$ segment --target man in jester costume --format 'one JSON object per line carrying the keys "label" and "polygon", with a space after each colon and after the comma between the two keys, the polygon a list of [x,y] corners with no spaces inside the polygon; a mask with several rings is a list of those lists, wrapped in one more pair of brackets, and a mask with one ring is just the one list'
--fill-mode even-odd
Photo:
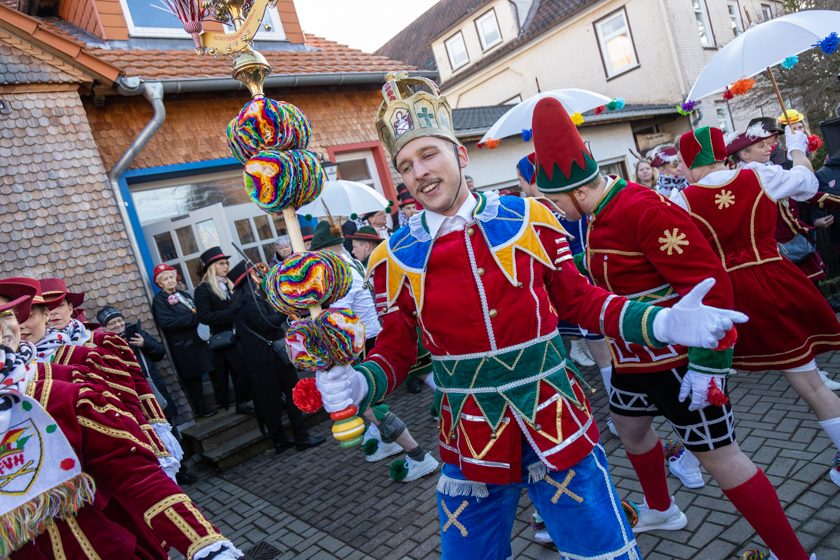
{"label": "man in jester costume", "polygon": [[[665,416],[684,445],[710,473],[732,503],[780,558],[808,558],[792,529],[769,480],[738,447],[734,432],[735,419],[725,394],[734,348],[708,349],[675,345],[653,348],[614,338],[611,342],[614,372],[610,392],[610,410],[623,446],[638,477],[645,497],[634,532],[683,529],[688,521],[670,495],[665,473],[663,445],[651,425],[655,416]],[[670,307],[689,297],[693,286],[707,278],[715,278],[716,284],[708,294],[709,303],[723,307],[735,306],[732,284],[717,255],[688,213],[661,195],[645,187],[614,176],[603,176],[561,103],[550,98],[537,103],[534,113],[537,188],[571,218],[590,217],[584,264],[596,284],[635,301]],[[710,154],[714,145],[723,149],[723,134],[711,135],[708,129],[699,129],[696,139]],[[551,164],[571,160],[575,162],[568,175]]]}
{"label": "man in jester costume", "polygon": [[637,559],[641,556],[610,478],[604,450],[598,445],[599,431],[575,367],[567,360],[556,326],[560,318],[616,338],[657,347],[673,344],[712,348],[746,315],[702,305],[702,297],[711,287],[705,282],[670,310],[626,299],[589,284],[575,267],[562,226],[545,206],[531,200],[469,191],[462,173],[468,162],[467,152],[454,135],[449,105],[430,80],[391,73],[386,82],[376,124],[379,135],[411,195],[425,208],[372,253],[369,265],[384,327],[367,359],[354,366],[339,366],[317,374],[317,385],[330,412],[355,404],[363,411],[402,384],[415,361],[418,331],[432,356],[440,412],[439,425],[440,453],[444,463],[437,490],[443,558],[505,559],[511,557],[510,535],[521,490],[526,487],[562,557],[582,559]]}

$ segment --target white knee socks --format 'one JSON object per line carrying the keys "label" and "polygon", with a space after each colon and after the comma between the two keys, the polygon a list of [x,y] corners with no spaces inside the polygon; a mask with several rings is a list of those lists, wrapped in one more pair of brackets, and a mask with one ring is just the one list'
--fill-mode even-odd
{"label": "white knee socks", "polygon": [[835,448],[840,449],[840,417],[824,420],[819,422],[820,426],[822,427],[834,444]]}
{"label": "white knee socks", "polygon": [[600,373],[602,377],[607,394],[608,398],[610,393],[611,388],[611,384],[612,366],[607,366],[609,367],[600,368]]}

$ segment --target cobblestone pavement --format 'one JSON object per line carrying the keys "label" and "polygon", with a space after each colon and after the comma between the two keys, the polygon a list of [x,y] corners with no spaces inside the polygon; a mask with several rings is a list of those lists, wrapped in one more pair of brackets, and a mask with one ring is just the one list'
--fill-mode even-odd
{"label": "cobblestone pavement", "polygon": [[[201,480],[186,489],[212,519],[243,549],[263,539],[287,551],[280,559],[440,559],[437,514],[434,499],[436,475],[402,485],[388,480],[388,460],[373,464],[365,462],[359,450],[341,450],[331,437],[326,444],[307,452],[266,453],[221,474],[200,472]],[[833,455],[831,445],[806,407],[778,373],[755,375],[741,373],[730,380],[737,421],[737,436],[742,448],[766,473],[777,490],[793,526],[806,548],[823,560],[840,560],[840,490],[826,478],[827,466]],[[707,485],[699,490],[683,489],[675,478],[669,476],[670,488],[690,521],[685,530],[641,535],[638,540],[646,560],[684,559],[713,560],[734,559],[745,548],[762,545],[751,528],[736,512],[707,474]],[[403,418],[418,441],[436,454],[436,427],[429,414],[432,393],[424,386],[422,394],[412,396],[402,388],[389,398],[392,409]],[[602,427],[602,441],[610,460],[612,477],[622,496],[641,501],[640,487],[618,440],[606,430],[607,407],[603,389],[592,395],[596,416]],[[533,542],[530,526],[530,500],[523,494],[512,536],[514,558],[537,559],[556,558],[558,554]],[[840,380],[840,353],[821,360],[823,367]],[[583,374],[596,389],[602,387],[596,371],[590,367]],[[329,422],[325,419],[312,431],[329,436]],[[659,421],[656,426],[663,439],[670,437],[670,429]]]}

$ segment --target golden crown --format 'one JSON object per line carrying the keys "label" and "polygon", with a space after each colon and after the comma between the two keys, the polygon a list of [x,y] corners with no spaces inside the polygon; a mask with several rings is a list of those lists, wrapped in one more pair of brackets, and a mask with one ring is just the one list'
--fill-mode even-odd
{"label": "golden crown", "polygon": [[456,144],[460,144],[454,133],[450,106],[445,97],[441,96],[437,85],[430,80],[422,77],[409,77],[406,71],[388,73],[386,81],[382,88],[383,101],[378,110],[376,124],[378,134],[381,141],[394,159],[402,148],[413,139],[425,136],[435,136],[449,140]]}

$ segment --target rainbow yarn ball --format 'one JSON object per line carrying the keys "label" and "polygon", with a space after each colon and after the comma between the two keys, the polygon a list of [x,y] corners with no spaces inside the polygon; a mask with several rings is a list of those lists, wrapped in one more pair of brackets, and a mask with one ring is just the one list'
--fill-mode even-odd
{"label": "rainbow yarn ball", "polygon": [[328,300],[333,292],[334,282],[334,275],[332,262],[319,252],[303,252],[294,254],[288,257],[280,264],[278,269],[279,281],[278,285],[279,295],[286,304],[299,308],[303,308],[321,304]]}
{"label": "rainbow yarn ball", "polygon": [[278,213],[289,207],[297,208],[310,202],[319,196],[326,180],[326,175],[317,156],[308,150],[292,150],[286,151],[267,150],[257,153],[246,161],[244,172],[244,186],[249,198],[262,209],[270,213]]}
{"label": "rainbow yarn ball", "polygon": [[331,360],[338,364],[349,364],[354,363],[365,347],[365,327],[359,318],[352,310],[344,308],[328,308],[316,320],[320,333],[322,347],[326,350]]}
{"label": "rainbow yarn ball", "polygon": [[321,341],[317,325],[310,319],[293,321],[286,333],[286,341],[290,358],[297,369],[308,371],[324,370],[334,365]]}
{"label": "rainbow yarn ball", "polygon": [[336,253],[332,251],[322,251],[320,254],[329,262],[333,272],[333,284],[332,291],[328,298],[324,301],[324,305],[328,306],[341,299],[348,294],[352,284],[352,272],[349,264],[346,260]]}
{"label": "rainbow yarn ball", "polygon": [[288,303],[282,298],[279,287],[281,281],[280,276],[280,268],[283,263],[278,263],[267,272],[263,279],[262,284],[263,291],[266,295],[266,299],[275,310],[286,315],[297,315],[300,311]]}
{"label": "rainbow yarn ball", "polygon": [[227,128],[228,145],[234,156],[244,164],[247,160],[261,151],[272,148],[280,151],[294,149],[306,149],[310,142],[312,126],[309,120],[301,110],[292,104],[263,97],[258,97],[246,103],[235,118],[230,121]]}

